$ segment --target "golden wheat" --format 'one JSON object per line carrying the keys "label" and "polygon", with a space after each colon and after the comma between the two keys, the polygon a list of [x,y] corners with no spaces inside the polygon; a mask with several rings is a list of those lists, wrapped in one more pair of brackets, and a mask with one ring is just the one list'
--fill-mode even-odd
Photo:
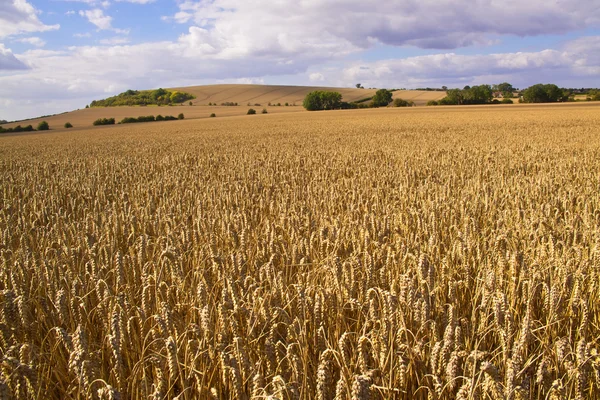
{"label": "golden wheat", "polygon": [[497,399],[600,398],[600,298],[600,147],[598,106],[373,110],[177,122],[167,126],[144,125],[0,138],[0,398],[311,399],[465,398]]}

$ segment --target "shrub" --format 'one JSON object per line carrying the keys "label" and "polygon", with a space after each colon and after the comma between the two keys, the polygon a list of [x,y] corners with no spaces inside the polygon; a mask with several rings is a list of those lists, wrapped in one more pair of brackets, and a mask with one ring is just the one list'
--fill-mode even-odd
{"label": "shrub", "polygon": [[115,123],[115,119],[113,118],[100,118],[96,120],[93,123],[94,126],[101,125],[114,125]]}
{"label": "shrub", "polygon": [[262,105],[259,103],[255,103],[254,106],[259,107]]}
{"label": "shrub", "polygon": [[184,118],[184,114],[182,113],[180,113],[177,118],[180,120],[183,120]]}
{"label": "shrub", "polygon": [[155,120],[158,121],[163,121],[166,119],[161,115],[160,114],[156,116]]}
{"label": "shrub", "polygon": [[267,114],[268,112],[266,108],[263,108],[262,113],[263,114]]}
{"label": "shrub", "polygon": [[211,113],[210,116],[212,118],[216,117],[216,114],[215,113]]}
{"label": "shrub", "polygon": [[286,101],[285,106],[289,106],[289,103],[287,102]]}
{"label": "shrub", "polygon": [[396,98],[392,103],[394,107],[410,107],[414,106],[414,102],[405,100],[400,98]]}
{"label": "shrub", "polygon": [[438,101],[432,100],[431,100],[426,103],[427,106],[437,106],[439,105]]}
{"label": "shrub", "polygon": [[277,103],[277,106],[281,106],[281,103]]}
{"label": "shrub", "polygon": [[49,124],[45,121],[43,121],[38,124],[37,130],[42,131],[51,129],[49,127]]}
{"label": "shrub", "polygon": [[501,104],[500,100],[496,99],[493,99],[491,102],[491,104]]}
{"label": "shrub", "polygon": [[67,122],[64,124],[64,128],[71,128],[74,126],[69,122]]}
{"label": "shrub", "polygon": [[2,128],[0,125],[0,133],[13,133],[34,131],[32,124],[25,127],[18,125],[16,127],[12,128]]}
{"label": "shrub", "polygon": [[256,114],[256,110],[255,110],[251,108],[247,111],[247,115],[252,115]]}
{"label": "shrub", "polygon": [[189,105],[190,106],[192,106],[192,102],[190,100]]}
{"label": "shrub", "polygon": [[501,100],[501,103],[504,104],[513,104],[513,101],[509,98],[505,98]]}

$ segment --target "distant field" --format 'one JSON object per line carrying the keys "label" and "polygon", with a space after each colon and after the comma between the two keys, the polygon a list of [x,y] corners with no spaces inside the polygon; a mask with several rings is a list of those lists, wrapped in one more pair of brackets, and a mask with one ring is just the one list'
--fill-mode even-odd
{"label": "distant field", "polygon": [[599,399],[600,333],[600,104],[578,103],[573,105],[440,107],[292,113],[126,125],[27,135],[0,136],[0,340],[3,360],[0,381],[3,398],[194,399],[334,399],[344,400],[431,399]]}
{"label": "distant field", "polygon": [[[303,111],[302,102],[307,93],[316,90],[331,90],[341,92],[344,101],[351,102],[375,95],[375,89],[338,88],[290,86],[246,85],[232,84],[230,85],[215,85],[175,88],[171,89],[187,92],[196,96],[190,107],[186,101],[184,106],[111,107],[101,108],[83,109],[45,118],[38,118],[20,122],[1,125],[5,128],[9,128],[19,125],[25,126],[31,124],[35,127],[40,121],[45,120],[49,123],[52,130],[63,130],[64,123],[69,122],[77,128],[92,127],[93,121],[99,118],[114,118],[119,121],[126,117],[136,117],[150,115],[177,115],[182,112],[187,119],[208,118],[211,113],[215,113],[219,117],[239,115],[245,115],[249,108],[254,108],[259,114],[264,107],[271,113],[296,112]],[[430,100],[438,100],[445,96],[445,92],[409,91],[395,91],[394,98],[400,97],[406,100],[412,100],[418,105],[423,105]],[[238,106],[220,106],[224,102],[238,103]],[[208,103],[215,103],[219,106],[209,106]],[[269,101],[273,106],[268,106]],[[285,106],[286,101],[289,106]]]}

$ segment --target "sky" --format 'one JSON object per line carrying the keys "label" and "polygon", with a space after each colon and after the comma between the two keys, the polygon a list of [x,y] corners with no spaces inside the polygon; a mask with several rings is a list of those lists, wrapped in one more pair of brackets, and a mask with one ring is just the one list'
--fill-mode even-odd
{"label": "sky", "polygon": [[537,83],[554,83],[563,87],[600,87],[600,0],[389,0],[376,2],[365,0],[0,0],[0,119],[17,120],[83,108],[93,100],[115,95],[128,89],[142,89],[224,83],[248,83],[352,87],[358,82],[367,87],[388,88],[451,87],[508,82],[521,89]]}

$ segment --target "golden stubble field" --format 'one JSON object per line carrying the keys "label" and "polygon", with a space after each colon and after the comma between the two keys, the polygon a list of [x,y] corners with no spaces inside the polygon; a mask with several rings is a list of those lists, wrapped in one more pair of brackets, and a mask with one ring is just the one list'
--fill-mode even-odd
{"label": "golden stubble field", "polygon": [[535,399],[598,398],[600,394],[599,322],[600,256],[600,115],[598,106],[436,108],[322,112],[122,126],[91,130],[0,138],[0,354],[2,358],[0,389],[3,398],[270,399]]}

